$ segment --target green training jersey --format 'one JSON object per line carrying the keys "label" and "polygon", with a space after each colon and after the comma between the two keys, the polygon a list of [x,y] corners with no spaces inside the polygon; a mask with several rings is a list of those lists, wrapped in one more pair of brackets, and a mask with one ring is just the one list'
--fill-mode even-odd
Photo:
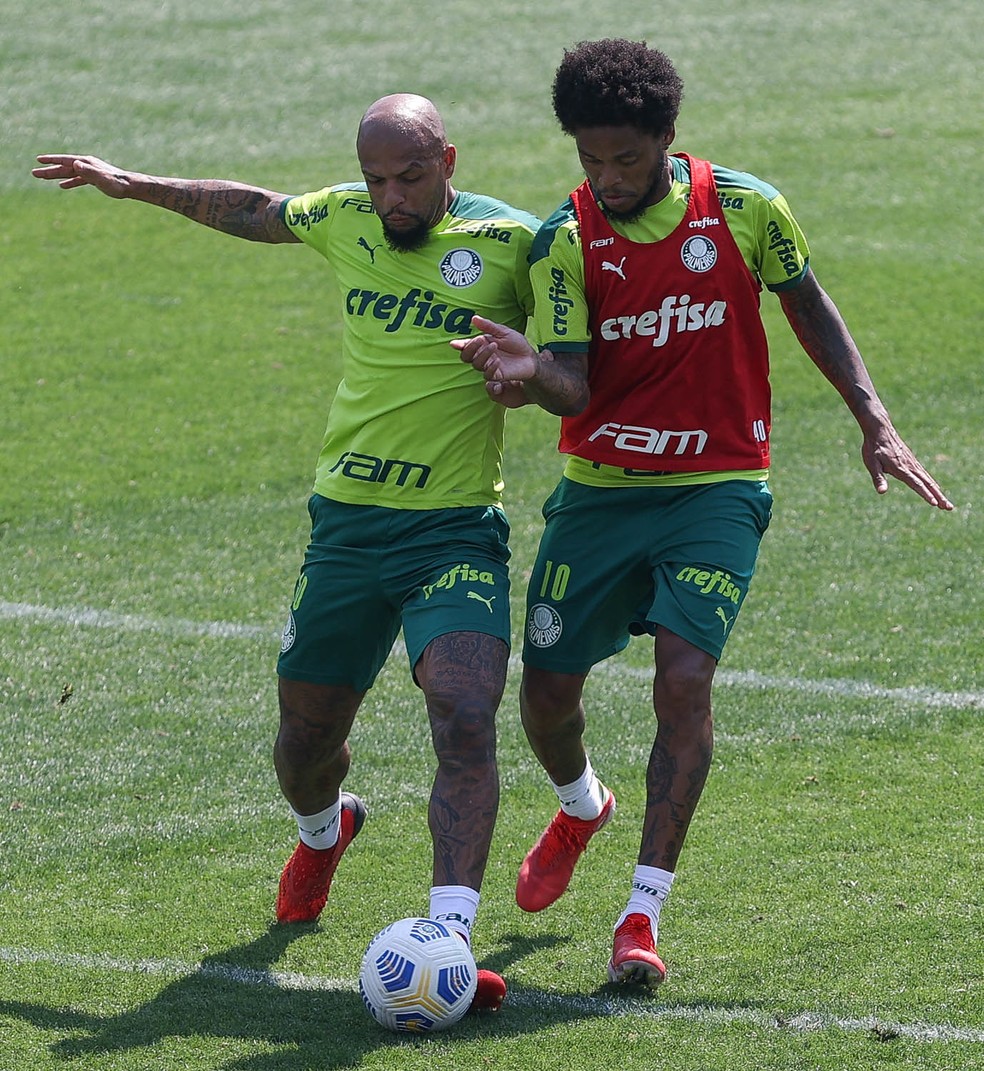
{"label": "green training jersey", "polygon": [[423,246],[412,252],[390,250],[364,183],[335,186],[289,199],[283,207],[284,222],[296,236],[319,252],[333,268],[342,301],[342,377],[329,411],[324,443],[318,460],[314,490],[325,497],[345,502],[414,510],[499,504],[503,485],[501,470],[505,409],[488,398],[483,377],[461,359],[449,340],[474,334],[470,320],[476,313],[524,332],[533,306],[527,259],[540,220],[492,198],[460,191]]}

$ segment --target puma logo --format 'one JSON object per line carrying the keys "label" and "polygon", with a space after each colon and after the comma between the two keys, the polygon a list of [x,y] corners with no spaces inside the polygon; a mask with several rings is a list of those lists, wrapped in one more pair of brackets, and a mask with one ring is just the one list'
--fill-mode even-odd
{"label": "puma logo", "polygon": [[493,596],[486,598],[473,591],[467,591],[467,598],[477,600],[483,602],[488,608],[490,613],[494,612],[492,604],[496,596]]}
{"label": "puma logo", "polygon": [[624,266],[626,258],[624,255],[617,266],[610,261],[606,260],[602,262],[602,271],[612,271],[624,280],[622,281],[627,281],[624,271]]}
{"label": "puma logo", "polygon": [[364,237],[360,237],[358,241],[358,246],[364,249],[369,253],[371,261],[374,265],[375,253],[375,249],[380,248],[380,245],[370,246]]}
{"label": "puma logo", "polygon": [[726,633],[737,615],[737,613],[730,618],[727,617],[722,607],[716,607],[716,616],[720,617],[723,623],[723,628]]}

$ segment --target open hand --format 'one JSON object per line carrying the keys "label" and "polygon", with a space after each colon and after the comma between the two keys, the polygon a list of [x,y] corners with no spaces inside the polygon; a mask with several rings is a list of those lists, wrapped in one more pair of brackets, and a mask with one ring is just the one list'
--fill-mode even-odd
{"label": "open hand", "polygon": [[31,174],[37,178],[50,181],[57,181],[63,189],[72,189],[87,185],[93,186],[108,196],[118,198],[126,197],[130,188],[129,173],[96,157],[64,154],[42,154],[37,157],[38,162],[46,166],[34,168]]}
{"label": "open hand", "polygon": [[482,334],[466,339],[453,339],[449,345],[458,350],[462,360],[484,374],[486,380],[491,383],[520,382],[536,378],[538,365],[537,354],[524,335],[518,331],[479,316],[473,316],[472,323]]}
{"label": "open hand", "polygon": [[870,474],[876,491],[884,495],[888,490],[888,475],[893,477],[908,486],[930,504],[948,512],[954,506],[947,498],[935,480],[922,465],[892,425],[888,423],[872,435],[866,436],[862,445],[862,458]]}

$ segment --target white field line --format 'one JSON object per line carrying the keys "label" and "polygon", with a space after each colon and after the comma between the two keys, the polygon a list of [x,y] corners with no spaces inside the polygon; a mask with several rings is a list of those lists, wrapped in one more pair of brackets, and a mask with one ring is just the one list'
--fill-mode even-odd
{"label": "white field line", "polygon": [[100,628],[123,632],[149,632],[181,637],[197,636],[233,639],[242,638],[272,640],[277,636],[276,631],[266,626],[254,626],[225,622],[199,622],[178,618],[162,618],[75,607],[58,608],[0,601],[0,619],[13,620],[19,619],[82,627]]}
{"label": "white field line", "polygon": [[[733,670],[719,669],[714,678],[715,687],[722,685],[764,691],[788,691],[821,696],[836,699],[887,700],[901,704],[914,704],[925,708],[964,709],[984,708],[984,691],[942,691],[935,689],[910,686],[892,688],[874,684],[867,681],[835,678],[819,680],[801,677],[784,677],[766,674],[753,670]],[[652,670],[621,666],[617,668],[617,674],[650,680]]]}
{"label": "white field line", "polygon": [[[0,620],[28,620],[82,627],[101,628],[124,632],[149,632],[172,636],[260,640],[273,644],[280,634],[272,627],[226,622],[198,622],[187,619],[126,614],[89,608],[69,607],[58,608],[0,601]],[[984,691],[961,691],[951,692],[911,686],[892,688],[857,680],[841,679],[818,680],[801,677],[782,677],[751,670],[720,669],[715,677],[715,685],[766,691],[785,691],[829,697],[869,700],[883,699],[898,703],[938,709],[967,709],[984,708]],[[648,680],[652,671],[606,661],[595,668],[595,672]],[[509,663],[514,670],[521,664],[515,653]]]}
{"label": "white field line", "polygon": [[[578,1013],[585,1018],[634,1017],[652,1020],[679,1020],[717,1025],[737,1024],[771,1028],[796,1033],[832,1030],[875,1033],[884,1038],[898,1037],[921,1042],[961,1042],[984,1043],[984,1029],[926,1022],[902,1023],[886,1021],[873,1016],[847,1017],[807,1011],[787,1015],[742,1008],[661,1005],[649,1000],[566,995],[511,989],[507,1006]],[[353,980],[247,968],[215,962],[189,963],[168,959],[127,960],[104,954],[80,954],[0,947],[0,961],[17,966],[43,964],[74,971],[92,970],[180,979],[198,977],[244,986],[313,991],[358,991]]]}

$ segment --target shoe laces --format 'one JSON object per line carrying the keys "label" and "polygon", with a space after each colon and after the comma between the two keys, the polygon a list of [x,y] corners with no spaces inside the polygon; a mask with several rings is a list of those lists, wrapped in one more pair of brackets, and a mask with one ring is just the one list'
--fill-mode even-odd
{"label": "shoe laces", "polygon": [[579,854],[585,850],[589,839],[593,830],[585,823],[579,823],[561,811],[551,824],[550,836],[546,837],[544,845],[545,853],[550,861],[559,856],[566,856],[574,853]]}
{"label": "shoe laces", "polygon": [[631,940],[634,946],[653,952],[655,948],[650,921],[646,915],[633,913],[618,927],[618,937]]}

